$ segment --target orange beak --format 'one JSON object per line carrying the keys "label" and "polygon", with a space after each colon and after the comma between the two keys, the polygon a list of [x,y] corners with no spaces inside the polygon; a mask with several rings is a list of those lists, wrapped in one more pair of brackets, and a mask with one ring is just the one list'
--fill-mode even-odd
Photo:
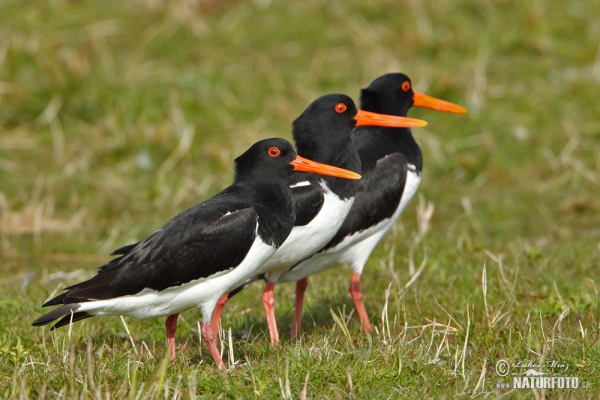
{"label": "orange beak", "polygon": [[435,110],[440,111],[457,114],[467,114],[467,109],[455,104],[441,100],[435,98],[416,91],[414,93],[413,102],[414,100],[413,106],[427,108]]}
{"label": "orange beak", "polygon": [[354,179],[356,180],[361,178],[361,175],[351,171],[344,169],[336,167],[331,166],[326,164],[322,164],[302,157],[298,155],[290,164],[294,166],[294,171],[310,172],[318,174],[348,179]]}
{"label": "orange beak", "polygon": [[404,117],[395,116],[383,114],[379,114],[362,110],[359,109],[355,117],[356,126],[378,126],[400,128],[410,128],[423,127],[427,125],[427,122],[422,120]]}

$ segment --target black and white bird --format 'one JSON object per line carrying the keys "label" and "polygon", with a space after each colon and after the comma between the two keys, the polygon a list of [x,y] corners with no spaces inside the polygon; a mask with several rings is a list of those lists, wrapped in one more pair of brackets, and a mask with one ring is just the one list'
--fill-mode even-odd
{"label": "black and white bird", "polygon": [[[364,267],[373,249],[397,219],[415,193],[421,180],[422,162],[422,153],[409,128],[398,128],[367,126],[354,128],[352,135],[352,139],[360,157],[362,178],[353,204],[342,225],[333,238],[318,252],[297,264],[277,278],[277,282],[297,282],[295,309],[291,335],[295,336],[300,329],[304,294],[307,284],[307,277],[341,264],[349,264],[353,272],[350,285],[350,293],[366,333],[371,331],[371,325],[362,300],[363,295],[360,286],[360,278]],[[379,77],[361,92],[361,110],[399,116],[406,116],[409,109],[413,106],[460,114],[468,112],[462,107],[413,91],[411,81],[406,75],[399,73],[391,73]]]}
{"label": "black and white bird", "polygon": [[[275,317],[273,289],[278,276],[294,265],[316,252],[331,240],[339,229],[352,205],[358,185],[357,181],[348,180],[304,173],[295,173],[291,178],[291,190],[296,209],[296,219],[291,234],[273,256],[258,269],[259,273],[265,275],[267,281],[262,300],[266,315],[271,343],[275,344],[280,340]],[[415,127],[427,125],[424,121],[389,115],[383,115],[357,109],[352,99],[344,94],[329,94],[321,97],[312,102],[298,118],[293,121],[293,135],[298,154],[316,161],[353,171],[360,172],[360,160],[351,138],[352,129],[357,126]],[[224,295],[219,301],[213,319],[213,327],[216,331],[222,308],[227,300],[228,295]]]}
{"label": "black and white bird", "polygon": [[216,335],[211,326],[212,315],[218,299],[256,274],[261,265],[283,244],[294,226],[295,206],[290,193],[290,177],[295,170],[359,180],[360,176],[354,172],[321,164],[298,156],[289,142],[278,137],[257,142],[235,160],[235,176],[233,184],[218,194],[179,214],[143,241],[128,250],[126,254],[102,266],[93,278],[66,288],[66,292],[46,302],[43,306],[60,306],[32,322],[34,326],[44,325],[62,317],[53,329],[96,315],[120,315],[143,319],[167,316],[166,329],[170,359],[176,357],[174,336],[178,314],[188,309],[197,307],[201,309],[203,320],[201,332],[218,367],[224,366],[216,346]]}

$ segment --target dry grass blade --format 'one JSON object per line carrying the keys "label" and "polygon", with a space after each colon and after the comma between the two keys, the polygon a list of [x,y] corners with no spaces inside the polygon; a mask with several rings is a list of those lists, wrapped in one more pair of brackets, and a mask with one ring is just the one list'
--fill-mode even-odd
{"label": "dry grass blade", "polygon": [[490,315],[488,307],[487,298],[487,274],[486,263],[485,261],[482,270],[481,280],[483,299],[486,318],[487,319],[489,328],[491,329],[491,322]]}
{"label": "dry grass blade", "polygon": [[485,377],[486,373],[487,359],[484,359],[484,360],[480,375],[475,387],[473,390],[473,397],[481,387],[481,389],[480,394],[481,392],[482,394],[485,386]]}
{"label": "dry grass blade", "polygon": [[131,343],[133,349],[136,355],[139,355],[138,351],[133,338],[131,334],[123,316],[121,314],[120,318],[126,332],[128,336]]}
{"label": "dry grass blade", "polygon": [[342,311],[339,311],[339,315],[331,309],[330,308],[330,312],[336,324],[340,329],[346,338],[353,350],[354,348],[353,341],[345,319],[343,315]]}
{"label": "dry grass blade", "polygon": [[233,338],[231,328],[231,326],[228,330],[228,336],[229,356],[229,364],[230,368],[233,367],[236,363],[234,356],[233,347]]}
{"label": "dry grass blade", "polygon": [[305,379],[303,388],[300,395],[300,399],[303,400],[307,400],[308,398],[308,385],[310,374],[310,372],[307,372]]}
{"label": "dry grass blade", "polygon": [[292,396],[289,378],[289,364],[286,364],[285,375],[285,386],[281,378],[278,378],[280,387],[281,393],[282,398],[286,400],[294,398]]}
{"label": "dry grass blade", "polygon": [[419,193],[418,199],[419,201],[417,207],[417,215],[418,233],[414,240],[415,245],[419,243],[424,237],[428,231],[430,227],[432,217],[434,213],[435,207],[434,203],[430,201],[425,201],[423,196]]}

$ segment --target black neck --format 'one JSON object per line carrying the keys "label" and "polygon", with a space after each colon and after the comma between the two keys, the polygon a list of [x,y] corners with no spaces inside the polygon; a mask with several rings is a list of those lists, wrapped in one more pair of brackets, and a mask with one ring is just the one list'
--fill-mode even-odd
{"label": "black neck", "polygon": [[374,168],[376,161],[388,155],[394,153],[399,153],[403,154],[409,164],[415,166],[417,172],[421,174],[422,168],[422,153],[409,128],[394,128],[363,126],[356,128],[353,132],[353,140],[361,159],[363,172]]}
{"label": "black neck", "polygon": [[[350,136],[331,146],[303,146],[302,143],[297,143],[298,154],[314,161],[350,170],[359,173],[361,172],[361,162],[358,154]],[[323,181],[332,192],[342,199],[346,199],[354,196],[357,190],[358,180],[353,180],[308,173],[296,173],[295,181],[305,180],[316,181]]]}
{"label": "black neck", "polygon": [[248,204],[252,204],[259,217],[259,221],[258,234],[265,243],[278,247],[284,242],[293,227],[295,218],[295,207],[290,194],[289,183],[287,180],[279,183],[263,182],[255,182],[251,184],[241,183],[235,183],[230,188],[230,193],[242,196],[250,200]]}

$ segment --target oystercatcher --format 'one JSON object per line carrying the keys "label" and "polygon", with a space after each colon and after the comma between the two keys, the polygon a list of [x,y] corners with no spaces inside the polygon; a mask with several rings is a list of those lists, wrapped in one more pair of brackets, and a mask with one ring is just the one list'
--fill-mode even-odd
{"label": "oystercatcher", "polygon": [[[421,179],[422,163],[422,153],[410,129],[364,126],[355,128],[352,134],[352,139],[360,157],[363,178],[360,180],[354,203],[340,229],[324,248],[310,257],[299,263],[277,278],[277,282],[297,282],[295,309],[291,335],[295,336],[300,328],[304,295],[308,276],[345,263],[350,264],[353,272],[350,285],[350,293],[363,326],[366,332],[371,332],[371,325],[363,304],[360,286],[360,279],[365,263],[376,245],[394,223],[416,191]],[[380,76],[361,92],[361,109],[379,113],[406,116],[411,106],[430,108],[435,110],[459,114],[465,114],[467,110],[457,105],[434,98],[412,90],[411,80],[405,75],[398,72]]]}
{"label": "oystercatcher", "polygon": [[134,246],[124,255],[100,267],[97,276],[66,288],[66,292],[46,302],[43,306],[61,306],[35,320],[33,326],[45,325],[58,318],[63,317],[52,329],[95,315],[123,315],[141,319],[169,316],[166,322],[166,335],[171,360],[175,357],[174,335],[178,313],[196,307],[201,309],[203,320],[201,332],[218,367],[224,366],[216,346],[216,335],[211,326],[211,318],[218,299],[256,274],[257,269],[282,245],[292,229],[295,218],[295,207],[290,194],[289,179],[294,171],[303,171],[353,179],[361,178],[355,172],[328,166],[297,156],[291,144],[284,139],[274,138],[257,142],[235,160],[235,176],[233,184],[218,194],[194,206],[178,215],[143,241]]}
{"label": "oystercatcher", "polygon": [[[280,341],[275,317],[273,289],[278,276],[297,263],[316,252],[329,242],[339,229],[352,205],[358,186],[357,182],[333,177],[319,176],[303,173],[295,173],[291,178],[292,197],[296,206],[296,217],[293,230],[283,244],[272,257],[259,268],[259,272],[266,275],[267,282],[262,298],[268,324],[271,343],[274,344]],[[293,136],[299,154],[316,161],[354,171],[360,172],[360,161],[351,139],[351,131],[356,126],[415,127],[427,125],[424,121],[395,116],[383,115],[357,109],[352,99],[344,94],[329,94],[321,97],[312,102],[293,123]],[[222,309],[228,298],[227,293],[218,302],[213,319],[213,328],[216,332]]]}

